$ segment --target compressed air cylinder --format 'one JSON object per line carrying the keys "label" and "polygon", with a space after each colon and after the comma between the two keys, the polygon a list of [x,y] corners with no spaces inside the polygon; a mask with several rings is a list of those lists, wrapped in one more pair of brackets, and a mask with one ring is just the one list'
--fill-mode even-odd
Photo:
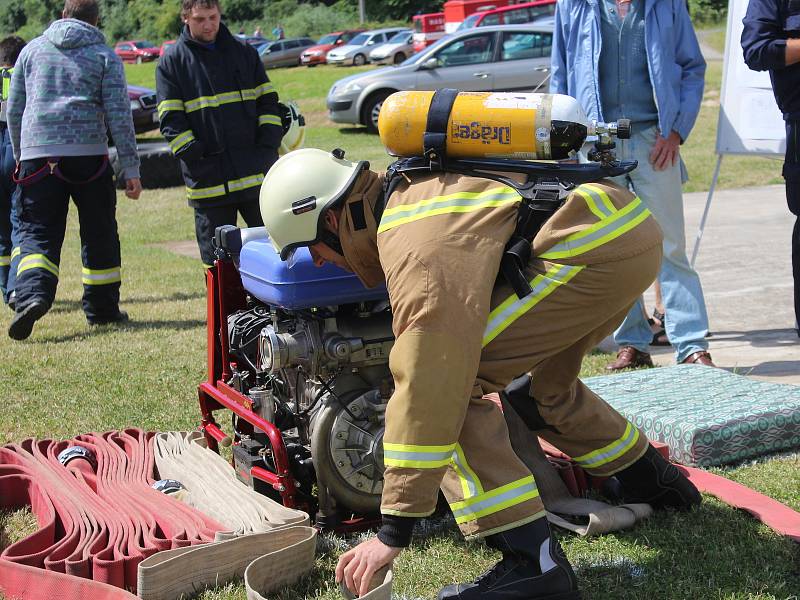
{"label": "compressed air cylinder", "polygon": [[[573,97],[557,94],[475,92],[459,92],[452,106],[447,124],[445,154],[451,158],[504,158],[554,160],[568,158],[573,150],[578,152],[586,139],[590,124],[582,108]],[[423,142],[433,91],[400,91],[386,98],[381,108],[378,125],[381,141],[391,155],[402,157],[420,156],[424,154]]]}

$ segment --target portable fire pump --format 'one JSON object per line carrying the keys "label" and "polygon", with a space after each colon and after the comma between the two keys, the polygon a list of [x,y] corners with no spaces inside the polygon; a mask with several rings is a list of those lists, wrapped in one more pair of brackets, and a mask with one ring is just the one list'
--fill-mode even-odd
{"label": "portable fire pump", "polygon": [[[291,269],[275,252],[263,228],[243,229],[227,226],[217,229],[215,240],[218,254],[215,266],[207,271],[207,309],[208,375],[199,388],[202,428],[211,449],[232,443],[234,470],[243,482],[289,507],[305,509],[320,526],[343,530],[365,527],[377,522],[383,483],[383,438],[386,407],[394,387],[388,364],[393,341],[391,311],[385,286],[366,290],[356,276],[330,264],[316,268],[307,249],[298,249]],[[526,173],[528,182],[521,185],[505,177],[501,180],[517,188],[530,210],[555,209],[565,197],[564,191],[577,184],[622,174],[636,167],[635,161],[620,163],[613,158],[611,137],[624,137],[628,124],[591,124],[597,139],[594,164],[570,164],[486,158],[432,161],[422,157],[396,162],[395,171],[447,170],[494,178],[493,171]],[[232,439],[221,429],[213,414],[224,408],[232,414]]]}

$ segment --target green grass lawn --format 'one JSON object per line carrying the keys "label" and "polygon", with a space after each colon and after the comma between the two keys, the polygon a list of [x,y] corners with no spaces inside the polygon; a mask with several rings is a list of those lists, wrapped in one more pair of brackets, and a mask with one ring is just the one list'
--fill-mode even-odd
{"label": "green grass lawn", "polygon": [[[178,255],[167,248],[171,242],[193,240],[193,218],[180,189],[145,191],[137,202],[118,195],[118,214],[123,257],[122,309],[128,310],[133,321],[121,328],[88,328],[80,308],[81,286],[77,223],[72,210],[62,256],[58,298],[52,310],[37,325],[29,341],[13,343],[4,335],[12,314],[6,309],[0,311],[0,386],[4,408],[0,414],[0,442],[18,441],[30,436],[61,439],[87,432],[135,426],[155,430],[184,430],[198,426],[197,386],[205,370],[205,287],[199,259]],[[577,569],[585,598],[599,600],[626,599],[671,600],[702,599],[797,600],[800,589],[800,553],[798,547],[746,515],[708,497],[701,508],[688,514],[660,513],[629,532],[589,539],[560,535],[567,554]],[[397,563],[395,593],[403,598],[432,598],[443,584],[475,577],[497,558],[481,544],[464,543],[449,520],[427,524]],[[331,83],[353,69],[322,67],[275,70],[270,74],[283,97],[296,99],[310,120],[308,146],[343,147],[352,157],[367,158],[380,168],[389,161],[378,140],[359,128],[339,128],[325,121],[324,96]],[[790,453],[718,471],[800,510],[800,457]],[[720,68],[710,65],[706,101],[696,131],[683,150],[696,189],[705,189],[711,176]],[[328,537],[314,573],[297,585],[273,596],[285,600],[305,597],[332,600],[340,597],[333,583],[333,565],[346,542]],[[779,164],[755,159],[725,160],[721,185],[727,187],[778,182]],[[36,528],[29,512],[21,511],[0,516],[0,545]],[[244,588],[238,583],[200,594],[203,599],[245,599]],[[153,64],[126,66],[131,82],[153,86]],[[582,376],[601,374],[609,355],[596,354],[586,358]]]}

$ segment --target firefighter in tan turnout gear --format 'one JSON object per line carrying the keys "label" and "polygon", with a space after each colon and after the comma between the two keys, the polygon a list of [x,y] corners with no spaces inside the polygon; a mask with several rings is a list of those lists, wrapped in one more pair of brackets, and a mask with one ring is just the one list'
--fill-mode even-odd
{"label": "firefighter in tan turnout gear", "polygon": [[262,196],[262,216],[276,251],[287,261],[298,246],[308,246],[316,264],[331,262],[354,272],[368,287],[386,281],[392,307],[395,342],[389,361],[396,388],[387,408],[384,444],[385,479],[381,507],[383,522],[377,536],[342,555],[335,574],[353,592],[364,595],[374,572],[392,560],[409,544],[415,520],[433,514],[441,486],[464,537],[484,537],[504,558],[475,582],[446,586],[439,599],[579,599],[574,572],[550,531],[535,480],[512,449],[503,415],[484,395],[495,392],[514,407],[531,430],[571,456],[592,475],[617,475],[625,500],[684,509],[701,501],[692,484],[654,451],[642,433],[577,379],[583,356],[614,329],[657,274],[662,254],[660,229],[644,205],[628,191],[607,182],[579,185],[537,234],[525,273],[533,292],[521,299],[497,276],[504,248],[514,229],[520,196],[514,189],[489,179],[441,172],[405,180],[384,200],[383,176],[369,170],[368,163],[346,161],[341,154],[306,148],[286,155],[272,167],[263,185],[271,194]]}

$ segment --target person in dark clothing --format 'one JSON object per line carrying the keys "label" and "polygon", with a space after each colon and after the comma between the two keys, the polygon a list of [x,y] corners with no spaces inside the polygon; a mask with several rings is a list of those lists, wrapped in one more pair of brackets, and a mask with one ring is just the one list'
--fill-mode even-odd
{"label": "person in dark clothing", "polygon": [[50,309],[55,296],[59,275],[60,252],[64,237],[70,196],[78,208],[82,246],[83,309],[90,325],[125,322],[129,316],[118,308],[121,280],[120,246],[115,215],[116,195],[112,170],[108,164],[107,128],[113,135],[126,184],[126,195],[134,200],[140,196],[139,162],[126,82],[121,61],[105,43],[105,38],[97,27],[99,13],[98,0],[66,0],[61,19],[53,22],[43,35],[31,41],[21,52],[12,77],[7,116],[15,158],[18,162],[17,180],[21,187],[19,202],[20,230],[20,254],[17,268],[15,314],[7,332],[12,339],[23,340],[31,334],[34,323]]}
{"label": "person in dark clothing", "polygon": [[156,71],[156,79],[161,130],[176,157],[180,159],[189,205],[195,209],[195,227],[202,263],[209,269],[214,263],[213,234],[218,225],[236,224],[237,211],[250,227],[262,225],[258,200],[260,187],[265,174],[277,158],[283,131],[276,93],[254,48],[237,40],[222,23],[218,0],[183,0],[182,15],[185,25],[179,40],[161,59]]}
{"label": "person in dark clothing", "polygon": [[786,184],[786,195],[789,209],[796,217],[791,240],[794,286],[795,328],[800,337],[800,0],[750,0],[743,23],[744,27],[741,39],[745,62],[752,70],[769,71],[776,100],[786,122],[786,150],[783,174]]}
{"label": "person in dark clothing", "polygon": [[18,255],[18,249],[15,253],[15,229],[18,229],[18,219],[13,206],[13,197],[17,187],[12,180],[15,164],[11,142],[6,119],[7,103],[10,91],[10,83],[16,61],[26,41],[17,36],[9,36],[0,41],[0,79],[2,83],[2,94],[0,98],[0,291],[4,300],[13,310],[15,297],[13,292],[15,276],[12,264]]}

